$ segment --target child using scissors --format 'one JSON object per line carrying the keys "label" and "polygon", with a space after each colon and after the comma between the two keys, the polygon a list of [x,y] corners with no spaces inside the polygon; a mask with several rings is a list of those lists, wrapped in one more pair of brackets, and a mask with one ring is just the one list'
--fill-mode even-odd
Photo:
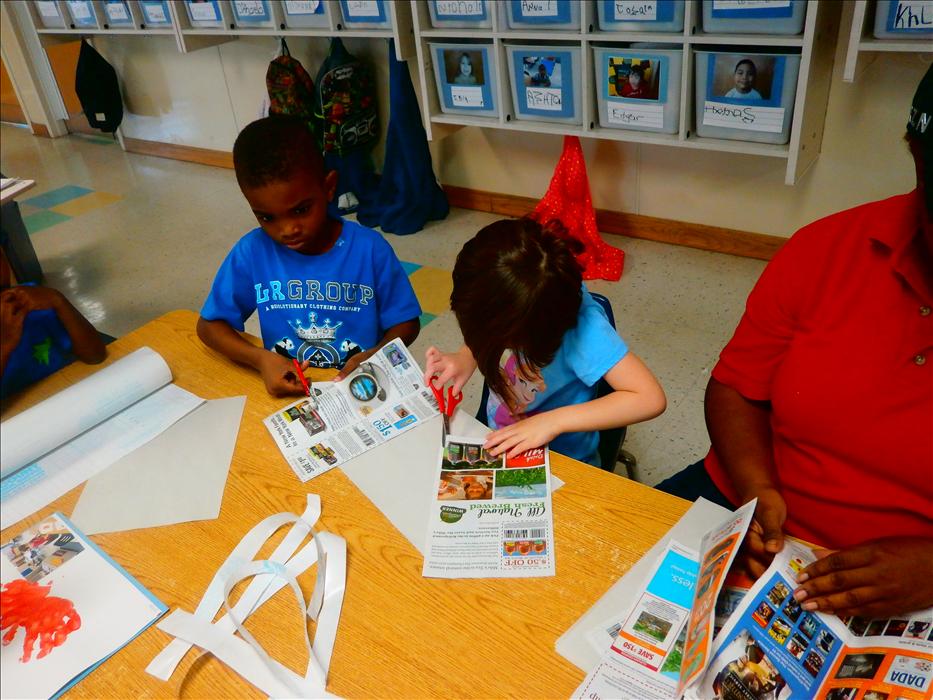
{"label": "child using scissors", "polygon": [[[455,353],[443,353],[433,346],[426,352],[425,382],[443,386],[450,381],[456,394],[478,367],[489,385],[488,424],[494,429],[483,446],[493,454],[513,455],[550,443],[554,450],[599,467],[597,431],[644,421],[661,414],[667,406],[664,392],[651,372],[627,346],[583,285],[581,268],[575,257],[579,242],[556,236],[554,224],[544,228],[530,219],[501,220],[482,229],[461,251],[454,266],[451,305],[464,336],[464,346]],[[596,385],[603,377],[615,391],[596,399]]]}

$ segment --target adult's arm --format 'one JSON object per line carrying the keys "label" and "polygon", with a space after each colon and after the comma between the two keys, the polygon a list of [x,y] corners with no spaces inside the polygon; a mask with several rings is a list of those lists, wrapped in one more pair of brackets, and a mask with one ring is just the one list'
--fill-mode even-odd
{"label": "adult's arm", "polygon": [[756,577],[760,575],[783,545],[782,527],[787,515],[785,502],[780,493],[773,456],[770,422],[771,408],[770,402],[749,399],[730,386],[711,377],[706,390],[705,411],[707,425],[713,449],[736,489],[742,504],[758,498],[754,521],[749,531],[745,544],[750,573]]}

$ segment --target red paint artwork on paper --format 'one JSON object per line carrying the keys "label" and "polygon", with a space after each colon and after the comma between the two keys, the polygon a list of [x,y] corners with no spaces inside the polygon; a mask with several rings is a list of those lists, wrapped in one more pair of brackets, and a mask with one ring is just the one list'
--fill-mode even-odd
{"label": "red paint artwork on paper", "polygon": [[39,652],[35,658],[42,658],[47,655],[55,648],[64,643],[70,633],[80,628],[81,620],[70,600],[49,595],[51,585],[44,586],[18,578],[0,587],[0,629],[5,630],[1,642],[5,646],[12,643],[20,626],[25,629],[26,635],[23,645],[23,654],[19,661],[24,663],[31,661],[34,643],[39,640]]}

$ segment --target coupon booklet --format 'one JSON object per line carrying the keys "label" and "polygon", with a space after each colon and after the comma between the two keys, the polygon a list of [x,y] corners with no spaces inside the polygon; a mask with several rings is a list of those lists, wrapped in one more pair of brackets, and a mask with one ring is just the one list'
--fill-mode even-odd
{"label": "coupon booklet", "polygon": [[547,447],[530,450],[515,457],[493,456],[483,449],[482,440],[449,436],[440,452],[436,495],[432,496],[423,569],[423,576],[445,578],[530,577],[553,576],[555,572],[549,455]]}
{"label": "coupon booklet", "polygon": [[397,339],[386,345],[340,382],[318,382],[311,385],[311,396],[296,401],[266,418],[264,423],[289,464],[302,481],[306,481],[399,435],[438,413],[437,401],[424,385],[421,370],[402,341]]}
{"label": "coupon booklet", "polygon": [[733,700],[779,700],[819,698],[823,700],[922,700],[930,697],[933,662],[933,608],[889,620],[866,620],[804,611],[792,595],[797,574],[817,558],[809,546],[789,538],[766,572],[755,582],[730,569],[754,512],[754,501],[740,508],[730,519],[704,537],[699,553],[672,541],[658,559],[653,573],[630,611],[607,620],[590,634],[607,652],[572,696],[592,700],[615,698],[673,698]]}

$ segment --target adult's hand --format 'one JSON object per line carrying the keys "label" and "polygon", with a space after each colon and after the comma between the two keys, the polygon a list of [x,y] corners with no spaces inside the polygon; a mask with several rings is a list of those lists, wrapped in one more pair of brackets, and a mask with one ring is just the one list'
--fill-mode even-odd
{"label": "adult's hand", "polygon": [[798,576],[799,587],[794,591],[794,596],[804,610],[831,613],[844,617],[855,615],[868,618],[885,618],[927,608],[933,605],[933,540],[919,537],[894,537],[875,540],[839,551],[817,550],[818,560],[802,570]]}
{"label": "adult's hand", "polygon": [[744,563],[748,573],[756,580],[770,565],[775,554],[781,551],[784,537],[782,528],[787,516],[786,504],[777,489],[768,487],[761,490],[753,495],[758,498],[754,518],[749,528],[743,547]]}

